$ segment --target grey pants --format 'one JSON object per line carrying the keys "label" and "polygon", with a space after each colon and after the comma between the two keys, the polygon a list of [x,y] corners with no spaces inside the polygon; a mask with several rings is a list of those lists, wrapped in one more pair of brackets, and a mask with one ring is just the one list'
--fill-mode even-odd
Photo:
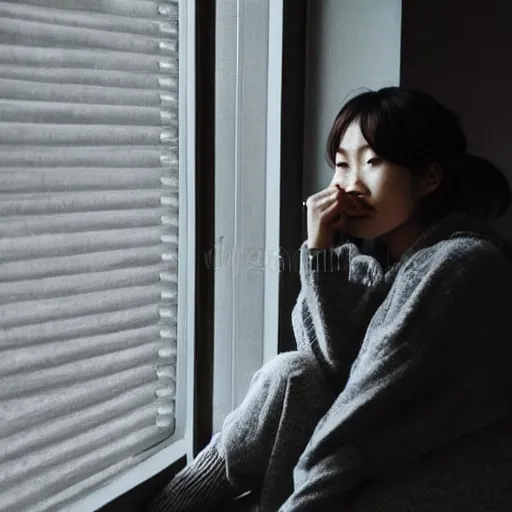
{"label": "grey pants", "polygon": [[307,444],[318,422],[331,406],[336,396],[313,356],[295,351],[280,354],[262,367],[253,377],[248,392],[241,405],[225,419],[219,438],[219,450],[226,461],[227,476],[232,484],[241,490],[250,489],[261,489],[259,510],[265,512],[277,510],[293,491],[293,469]]}

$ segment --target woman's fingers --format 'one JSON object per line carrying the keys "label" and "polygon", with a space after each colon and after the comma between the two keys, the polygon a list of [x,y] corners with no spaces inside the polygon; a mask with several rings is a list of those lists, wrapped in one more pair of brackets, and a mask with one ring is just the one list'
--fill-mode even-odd
{"label": "woman's fingers", "polygon": [[339,191],[335,190],[328,195],[321,198],[317,200],[313,208],[316,208],[319,212],[323,212],[338,202]]}
{"label": "woman's fingers", "polygon": [[308,209],[317,208],[324,208],[330,204],[332,200],[336,198],[338,191],[335,187],[330,186],[309,197],[306,201],[306,205]]}
{"label": "woman's fingers", "polygon": [[332,239],[330,225],[339,208],[339,197],[342,193],[334,187],[329,187],[310,197],[306,200],[307,214],[308,247],[315,248],[326,248],[331,246]]}
{"label": "woman's fingers", "polygon": [[331,230],[334,231],[339,231],[344,232],[347,226],[347,216],[343,214],[342,213],[339,217],[334,220],[331,226]]}
{"label": "woman's fingers", "polygon": [[320,213],[331,207],[335,203],[337,203],[341,211],[342,211],[349,215],[357,215],[355,216],[367,215],[371,210],[362,199],[352,194],[348,193],[342,188],[333,186],[323,190],[321,192],[310,197],[306,203],[307,207]]}
{"label": "woman's fingers", "polygon": [[348,194],[346,200],[344,211],[349,215],[356,216],[363,216],[367,215],[372,212],[372,208],[367,205],[363,199],[354,195]]}
{"label": "woman's fingers", "polygon": [[352,194],[348,193],[342,188],[336,185],[332,185],[309,197],[306,202],[307,212],[308,247],[325,248],[330,247],[332,242],[332,233],[335,229],[343,231],[346,227],[346,221],[352,217],[360,217],[368,215],[372,210],[359,198]]}

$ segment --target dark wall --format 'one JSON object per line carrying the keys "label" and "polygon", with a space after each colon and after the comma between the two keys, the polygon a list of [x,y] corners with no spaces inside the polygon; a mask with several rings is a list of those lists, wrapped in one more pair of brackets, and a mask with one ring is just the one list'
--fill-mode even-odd
{"label": "dark wall", "polygon": [[[403,0],[402,33],[401,85],[415,87],[426,91],[454,110],[461,116],[469,143],[469,151],[487,158],[495,164],[506,174],[508,181],[512,184],[512,160],[510,151],[512,127],[512,0],[500,0],[476,1],[470,0]],[[495,224],[499,231],[508,238],[512,238],[512,210]]]}

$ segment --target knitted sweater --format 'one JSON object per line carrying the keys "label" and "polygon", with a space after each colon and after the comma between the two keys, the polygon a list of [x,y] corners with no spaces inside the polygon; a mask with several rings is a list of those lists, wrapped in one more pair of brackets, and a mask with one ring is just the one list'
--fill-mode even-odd
{"label": "knitted sweater", "polygon": [[[363,255],[350,242],[326,251],[312,251],[302,244],[300,272],[302,287],[292,314],[292,321],[299,351],[313,352],[339,394],[334,404],[318,425],[294,472],[294,492],[279,510],[299,512],[326,510],[344,511],[348,495],[368,479],[378,479],[465,435],[509,417],[511,412],[512,376],[512,330],[510,308],[512,301],[512,253],[506,243],[478,221],[463,214],[453,214],[427,230],[392,268],[385,270],[373,257]],[[512,433],[503,442],[503,457],[511,458]]]}

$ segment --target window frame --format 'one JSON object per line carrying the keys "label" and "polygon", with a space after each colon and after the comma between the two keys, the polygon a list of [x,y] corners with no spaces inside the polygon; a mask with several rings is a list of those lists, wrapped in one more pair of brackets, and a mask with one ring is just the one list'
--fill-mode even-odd
{"label": "window frame", "polygon": [[[226,415],[239,404],[245,394],[250,378],[259,367],[280,352],[296,348],[291,322],[291,313],[300,288],[298,269],[289,264],[303,241],[303,146],[304,134],[307,0],[259,0],[251,3],[250,9],[234,0],[225,0],[220,22],[223,30],[218,39],[219,54],[216,58],[219,69],[218,84],[219,118],[217,152],[230,152],[218,160],[217,186],[222,192],[217,199],[229,211],[217,212],[215,249],[218,255],[215,261],[216,308],[215,313],[216,344],[215,348],[214,427],[219,429]],[[247,261],[258,253],[246,254],[243,244],[247,239],[244,233],[255,233],[253,244],[264,250],[254,265]],[[261,208],[248,212],[247,206],[255,194],[264,196]],[[251,280],[247,280],[247,272],[254,272]],[[243,30],[247,26],[250,33],[244,37]],[[243,322],[248,315],[252,316],[251,322]],[[262,110],[268,112],[265,119],[261,114]],[[261,43],[268,36],[268,44]],[[261,34],[256,41],[254,33]],[[262,60],[265,74],[262,78]]]}

